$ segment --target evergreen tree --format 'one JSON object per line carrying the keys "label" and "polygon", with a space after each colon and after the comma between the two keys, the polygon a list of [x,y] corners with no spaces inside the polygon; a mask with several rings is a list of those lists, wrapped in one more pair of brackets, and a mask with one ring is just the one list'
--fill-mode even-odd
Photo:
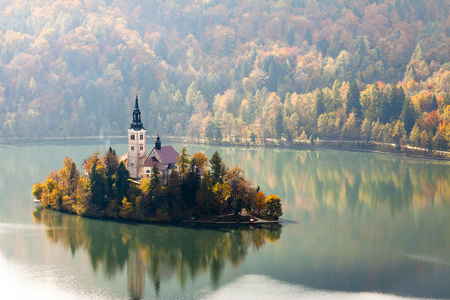
{"label": "evergreen tree", "polygon": [[278,71],[275,63],[271,63],[269,67],[268,78],[268,82],[267,86],[270,92],[271,91],[276,91],[277,89],[277,85],[279,76],[278,75]]}
{"label": "evergreen tree", "polygon": [[212,121],[208,121],[207,125],[205,129],[205,135],[208,140],[211,141],[214,139],[214,133],[215,127],[213,122]]}
{"label": "evergreen tree", "polygon": [[214,134],[214,138],[219,141],[223,140],[222,139],[222,133],[220,127],[221,126],[216,126]]}
{"label": "evergreen tree", "polygon": [[447,93],[447,94],[444,99],[442,106],[443,110],[444,109],[448,106],[446,105],[450,105],[450,93]]}
{"label": "evergreen tree", "polygon": [[167,60],[168,56],[168,49],[167,44],[164,37],[161,34],[157,40],[156,38],[153,49],[156,55],[157,56],[161,57],[163,60]]}
{"label": "evergreen tree", "polygon": [[153,195],[159,195],[160,189],[161,180],[160,179],[160,171],[156,164],[153,165],[150,178],[149,188],[149,192]]}
{"label": "evergreen tree", "polygon": [[106,168],[106,175],[109,177],[107,178],[111,177],[117,172],[119,164],[118,159],[114,150],[110,147],[109,148],[105,153],[102,159],[104,164]]}
{"label": "evergreen tree", "polygon": [[433,95],[431,103],[431,111],[438,110],[439,107],[437,101],[436,97],[433,93]]}
{"label": "evergreen tree", "polygon": [[180,155],[177,159],[176,165],[177,165],[181,175],[184,176],[188,170],[189,164],[189,156],[190,156],[187,152],[187,148],[185,147],[183,147]]}
{"label": "evergreen tree", "polygon": [[253,143],[257,142],[256,141],[257,136],[256,135],[253,131],[250,135],[250,141]]}
{"label": "evergreen tree", "polygon": [[400,116],[403,108],[405,99],[405,95],[404,91],[402,87],[398,87],[395,85],[393,85],[392,89],[391,89],[389,97],[389,101],[391,105],[391,117],[395,120],[399,119]]}
{"label": "evergreen tree", "polygon": [[80,177],[79,171],[77,170],[76,165],[73,161],[70,168],[69,179],[69,194],[73,194],[75,191],[77,187],[78,181]]}
{"label": "evergreen tree", "polygon": [[367,53],[366,43],[362,35],[359,42],[359,48],[358,52],[360,57],[360,63],[366,55]]}
{"label": "evergreen tree", "polygon": [[89,176],[90,186],[90,190],[92,194],[92,200],[93,204],[98,206],[101,210],[102,209],[106,208],[107,204],[106,197],[107,191],[106,186],[106,182],[103,169],[101,167],[97,168],[99,162],[96,158],[93,163]]}
{"label": "evergreen tree", "polygon": [[402,112],[402,120],[404,124],[406,132],[408,135],[412,132],[411,131],[414,126],[416,119],[415,115],[415,111],[412,105],[410,98],[409,97],[405,99]]}
{"label": "evergreen tree", "polygon": [[189,169],[187,173],[186,178],[183,183],[181,187],[182,195],[185,203],[189,208],[195,204],[197,189],[198,191],[200,181],[199,168],[198,164],[194,158],[191,158],[189,165]]}
{"label": "evergreen tree", "polygon": [[355,80],[353,80],[350,84],[348,93],[347,94],[347,102],[346,113],[347,115],[353,111],[354,111],[355,115],[356,118],[361,119],[362,115],[362,109],[360,101],[360,93],[359,88]]}
{"label": "evergreen tree", "polygon": [[386,93],[382,93],[381,95],[380,93],[380,104],[379,121],[384,124],[388,123],[390,121],[392,114],[391,104],[385,94]]}
{"label": "evergreen tree", "polygon": [[336,79],[333,84],[332,89],[332,102],[330,106],[330,111],[334,111],[342,107],[342,101],[340,89],[342,85],[342,83],[338,80]]}
{"label": "evergreen tree", "polygon": [[123,162],[122,161],[119,165],[116,178],[115,183],[118,193],[118,199],[123,199],[124,196],[128,193],[129,187],[129,183],[128,179],[130,178],[129,172],[126,168]]}
{"label": "evergreen tree", "polygon": [[305,39],[310,47],[312,44],[313,38],[310,27],[308,27],[305,32]]}
{"label": "evergreen tree", "polygon": [[281,104],[277,107],[275,119],[275,132],[276,138],[277,140],[281,140],[282,133],[284,132],[283,127],[283,118],[284,120],[283,113],[283,108]]}
{"label": "evergreen tree", "polygon": [[208,171],[202,176],[204,177],[200,180],[199,187],[199,188],[196,194],[196,199],[197,207],[203,211],[205,213],[209,215],[209,213],[212,208],[214,204],[214,196],[213,188],[212,179],[209,173],[209,171]]}
{"label": "evergreen tree", "polygon": [[212,156],[210,160],[209,160],[211,168],[211,177],[213,185],[217,184],[218,183],[222,183],[225,175],[226,174],[225,165],[222,160],[222,159],[217,151],[216,151]]}
{"label": "evergreen tree", "polygon": [[260,31],[258,37],[257,44],[260,45],[264,45],[265,43],[265,37],[263,31]]}
{"label": "evergreen tree", "polygon": [[316,118],[318,119],[321,114],[325,113],[325,107],[323,97],[323,93],[321,89],[319,89],[316,91],[315,98],[315,102]]}
{"label": "evergreen tree", "polygon": [[407,76],[407,78],[414,79],[415,81],[416,77],[416,72],[415,68],[413,64],[411,64],[408,69]]}
{"label": "evergreen tree", "polygon": [[295,31],[292,25],[293,24],[291,24],[288,29],[287,33],[286,34],[286,42],[291,46],[293,46],[295,39]]}

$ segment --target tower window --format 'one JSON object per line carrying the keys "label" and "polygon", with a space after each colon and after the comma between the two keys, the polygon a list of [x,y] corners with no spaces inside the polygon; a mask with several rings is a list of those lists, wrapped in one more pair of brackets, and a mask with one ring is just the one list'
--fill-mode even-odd
{"label": "tower window", "polygon": [[140,140],[143,140],[144,139],[144,135],[142,134],[140,134]]}
{"label": "tower window", "polygon": [[135,135],[133,134],[131,134],[130,138],[131,140],[135,140]]}
{"label": "tower window", "polygon": [[143,146],[140,146],[140,150],[143,150]]}
{"label": "tower window", "polygon": [[135,147],[131,146],[131,151],[134,151],[134,148]]}

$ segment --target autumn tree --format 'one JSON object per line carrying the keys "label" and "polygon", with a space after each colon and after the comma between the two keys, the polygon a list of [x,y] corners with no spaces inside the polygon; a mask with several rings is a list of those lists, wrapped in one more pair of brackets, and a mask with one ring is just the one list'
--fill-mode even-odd
{"label": "autumn tree", "polygon": [[265,200],[266,211],[266,215],[270,218],[276,220],[283,214],[281,203],[281,199],[278,196],[274,195],[269,195]]}
{"label": "autumn tree", "polygon": [[194,159],[198,166],[198,168],[204,170],[205,172],[207,168],[208,158],[204,152],[196,152],[192,157],[192,159]]}
{"label": "autumn tree", "polygon": [[392,135],[392,142],[396,144],[397,148],[399,146],[401,141],[406,138],[406,131],[404,127],[404,123],[400,121],[397,121],[394,127],[394,129]]}
{"label": "autumn tree", "polygon": [[251,187],[252,183],[244,178],[243,170],[239,167],[235,166],[230,169],[225,176],[224,180],[230,188],[230,199],[229,203],[233,210],[236,217],[240,215],[242,208],[251,208],[256,190]]}
{"label": "autumn tree", "polygon": [[76,202],[76,196],[75,192],[77,187],[80,176],[79,172],[76,167],[76,165],[71,158],[67,157],[63,160],[64,165],[59,172],[60,177],[61,179],[61,183],[62,189],[64,196],[62,199],[62,208],[70,212],[73,212],[73,209]]}

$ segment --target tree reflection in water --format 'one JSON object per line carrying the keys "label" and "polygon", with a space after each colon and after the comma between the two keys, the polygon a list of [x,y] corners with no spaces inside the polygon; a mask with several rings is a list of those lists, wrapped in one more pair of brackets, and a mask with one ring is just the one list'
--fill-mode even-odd
{"label": "tree reflection in water", "polygon": [[281,225],[262,225],[250,227],[199,227],[191,228],[178,226],[141,224],[137,225],[107,221],[95,220],[45,209],[41,211],[37,210],[33,213],[34,222],[47,225],[47,237],[52,241],[63,245],[70,250],[73,256],[81,248],[89,254],[93,271],[97,273],[103,263],[106,278],[112,279],[116,273],[122,271],[127,266],[128,295],[132,299],[140,299],[144,297],[145,291],[145,278],[147,273],[153,283],[156,294],[159,294],[161,280],[166,280],[175,275],[183,288],[188,278],[194,279],[199,273],[209,272],[213,287],[217,287],[219,282],[221,273],[226,264],[236,267],[243,263],[250,248],[257,250],[263,246],[267,241],[274,242],[280,238],[282,230]]}

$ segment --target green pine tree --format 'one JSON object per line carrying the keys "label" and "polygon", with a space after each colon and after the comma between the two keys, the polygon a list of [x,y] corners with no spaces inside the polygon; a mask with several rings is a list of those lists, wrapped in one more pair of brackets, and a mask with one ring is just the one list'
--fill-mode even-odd
{"label": "green pine tree", "polygon": [[354,111],[355,115],[356,118],[361,119],[362,115],[362,109],[360,101],[360,93],[359,88],[355,80],[353,80],[350,84],[348,93],[347,94],[347,103],[346,112],[347,116],[350,112]]}

